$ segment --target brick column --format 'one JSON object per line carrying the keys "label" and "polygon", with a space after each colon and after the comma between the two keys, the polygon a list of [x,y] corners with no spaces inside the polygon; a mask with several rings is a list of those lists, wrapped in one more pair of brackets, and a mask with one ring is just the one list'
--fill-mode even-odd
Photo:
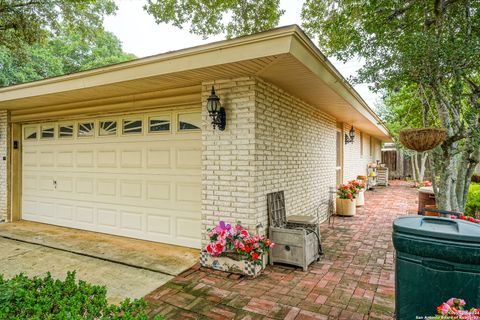
{"label": "brick column", "polygon": [[7,215],[8,207],[8,160],[7,149],[8,145],[7,141],[8,129],[8,111],[4,110],[0,110],[0,219],[5,221]]}
{"label": "brick column", "polygon": [[[206,240],[206,230],[221,220],[231,223],[238,221],[251,232],[255,232],[256,222],[254,197],[255,187],[255,168],[254,164],[255,134],[255,80],[250,77],[227,80],[217,80],[210,82],[203,82],[202,87],[202,232],[202,239]],[[206,101],[210,93],[213,84],[221,103],[226,109],[227,122],[225,131],[213,130],[210,118],[206,109]]]}

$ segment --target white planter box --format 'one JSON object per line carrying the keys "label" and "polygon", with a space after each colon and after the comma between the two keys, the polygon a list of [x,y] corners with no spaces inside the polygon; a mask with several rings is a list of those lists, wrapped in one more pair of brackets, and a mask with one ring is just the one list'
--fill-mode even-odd
{"label": "white planter box", "polygon": [[357,195],[357,198],[355,199],[356,201],[356,205],[357,207],[364,206],[365,204],[365,199],[364,195],[365,191],[364,190],[360,191]]}
{"label": "white planter box", "polygon": [[261,259],[262,265],[255,264],[251,261],[246,260],[242,256],[238,255],[238,260],[228,256],[213,257],[205,251],[202,251],[200,257],[200,263],[202,267],[206,267],[221,271],[222,271],[256,277],[265,269],[267,262],[267,255],[262,255]]}
{"label": "white planter box", "polygon": [[353,201],[349,199],[344,199],[336,198],[336,211],[338,215],[347,216],[354,216],[356,213],[356,199],[353,199]]}

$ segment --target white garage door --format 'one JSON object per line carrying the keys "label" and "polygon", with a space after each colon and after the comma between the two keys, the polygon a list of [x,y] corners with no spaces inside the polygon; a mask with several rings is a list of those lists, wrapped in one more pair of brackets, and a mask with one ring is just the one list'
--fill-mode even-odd
{"label": "white garage door", "polygon": [[170,112],[168,113],[135,115],[28,125],[23,126],[23,148],[22,219],[69,227],[180,245],[200,248],[201,149],[200,112]]}

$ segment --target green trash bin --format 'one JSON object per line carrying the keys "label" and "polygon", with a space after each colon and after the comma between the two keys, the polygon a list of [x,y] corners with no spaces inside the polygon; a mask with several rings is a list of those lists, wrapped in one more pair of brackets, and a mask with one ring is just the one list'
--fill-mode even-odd
{"label": "green trash bin", "polygon": [[480,225],[462,220],[444,218],[417,216],[407,216],[396,219],[393,224],[393,243],[396,250],[396,259],[395,263],[396,271],[396,314],[398,320],[424,319],[422,317],[435,315],[437,306],[453,297],[464,299],[467,303],[467,307],[480,307]]}

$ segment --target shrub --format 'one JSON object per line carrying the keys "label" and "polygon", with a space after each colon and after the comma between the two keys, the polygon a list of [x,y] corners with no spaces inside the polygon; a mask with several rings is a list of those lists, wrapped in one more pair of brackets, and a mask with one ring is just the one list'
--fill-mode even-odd
{"label": "shrub", "polygon": [[474,216],[476,211],[480,211],[480,184],[475,183],[471,183],[469,189],[467,201],[465,209],[465,214],[469,216]]}
{"label": "shrub", "polygon": [[53,279],[49,273],[44,278],[38,277],[29,278],[22,273],[6,281],[0,274],[0,319],[112,319],[139,320],[148,319],[145,312],[147,305],[143,299],[133,301],[126,299],[119,305],[108,304],[106,297],[106,287],[89,284],[83,281],[76,281],[74,272],[68,272],[65,281]]}

